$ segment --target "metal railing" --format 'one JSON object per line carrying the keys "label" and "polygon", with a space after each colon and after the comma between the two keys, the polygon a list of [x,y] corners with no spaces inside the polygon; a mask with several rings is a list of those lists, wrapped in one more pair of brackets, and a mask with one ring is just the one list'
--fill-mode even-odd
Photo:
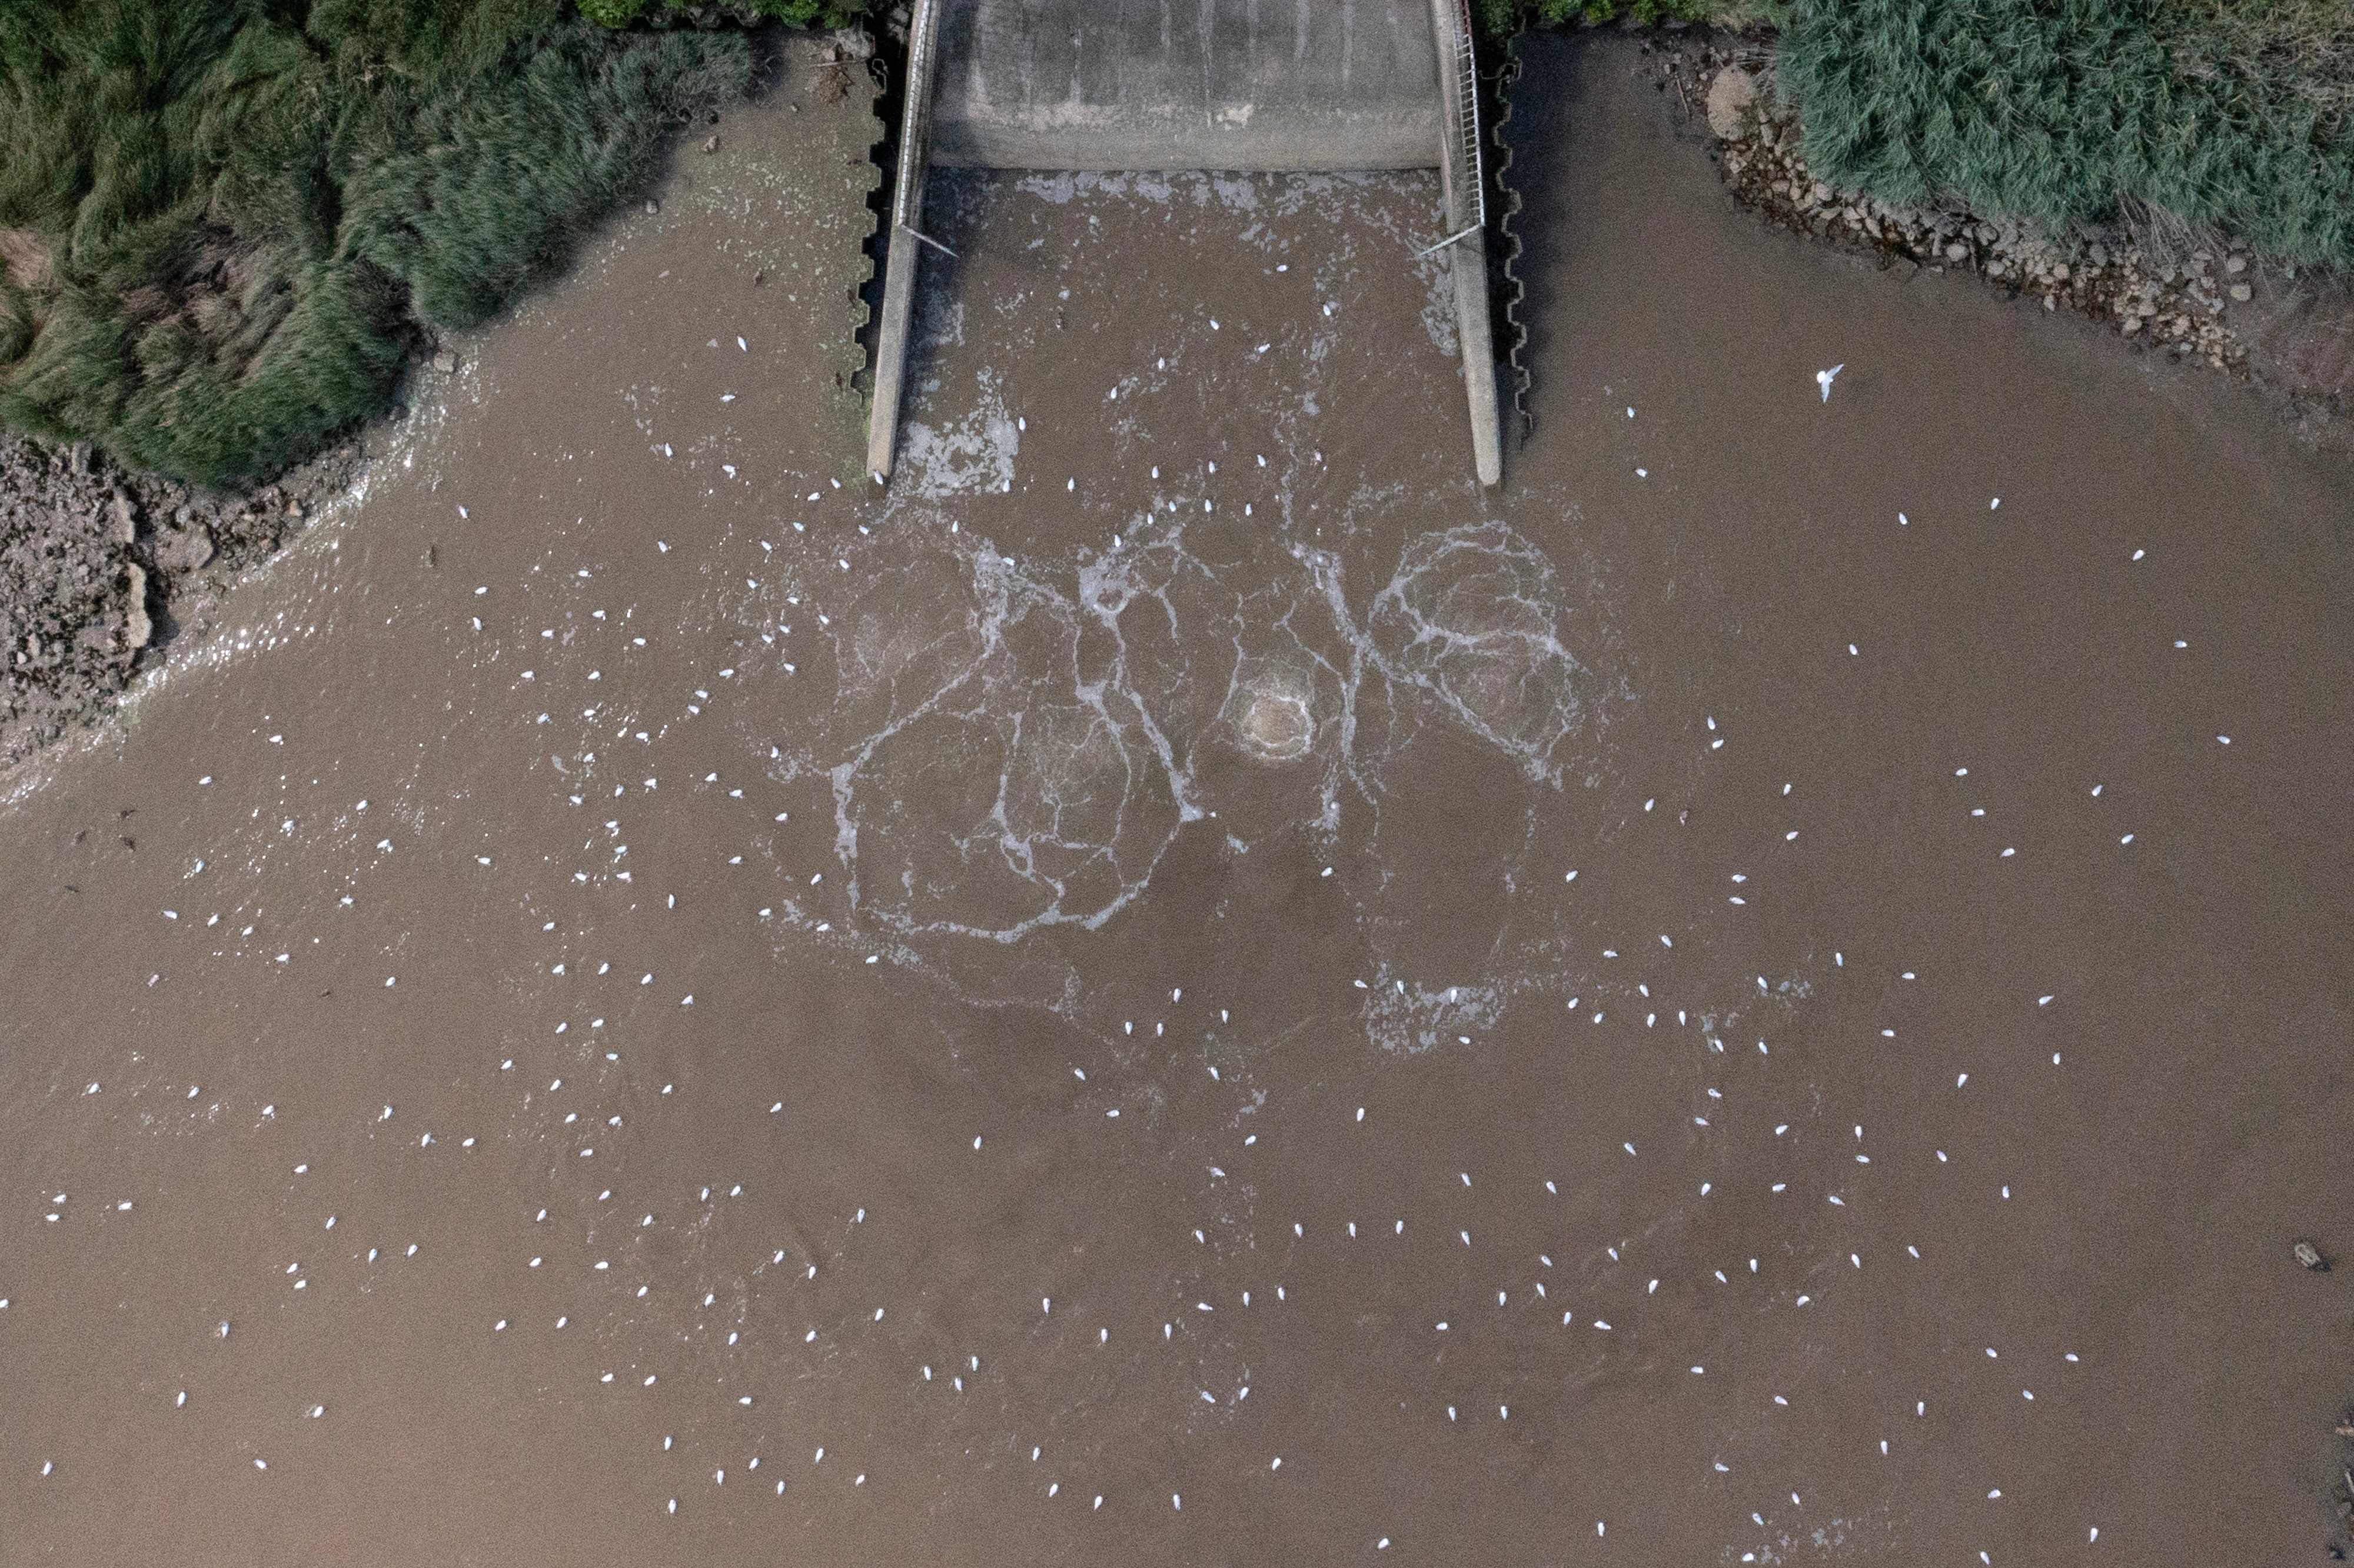
{"label": "metal railing", "polygon": [[1479,84],[1468,0],[1432,0],[1433,32],[1439,54],[1440,162],[1446,208],[1445,219],[1454,232],[1416,252],[1418,259],[1434,254],[1485,228],[1485,188],[1479,113]]}
{"label": "metal railing", "polygon": [[1453,172],[1458,199],[1468,187],[1470,198],[1469,210],[1454,219],[1459,227],[1484,227],[1486,220],[1480,133],[1478,116],[1479,87],[1469,0],[1454,0],[1455,23],[1449,58],[1442,66],[1453,74],[1457,85],[1452,124],[1448,126],[1448,154],[1455,162]]}
{"label": "metal railing", "polygon": [[896,227],[920,231],[922,223],[923,167],[928,157],[930,85],[934,79],[939,22],[939,0],[916,0],[908,29],[908,50],[904,77],[907,86],[899,154],[902,170],[914,169],[916,178],[902,177],[896,182],[892,217]]}

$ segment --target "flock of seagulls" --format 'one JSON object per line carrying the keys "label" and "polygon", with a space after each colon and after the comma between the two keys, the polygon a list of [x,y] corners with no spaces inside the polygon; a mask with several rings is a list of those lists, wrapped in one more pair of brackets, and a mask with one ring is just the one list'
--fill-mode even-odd
{"label": "flock of seagulls", "polygon": [[[449,1323],[559,1375],[551,1401],[658,1413],[663,1520],[808,1493],[897,1509],[968,1486],[1088,1515],[1148,1508],[1214,1531],[1239,1482],[1312,1489],[1331,1450],[1530,1431],[1579,1452],[1588,1385],[1616,1378],[1678,1412],[1691,1484],[1724,1521],[1723,1560],[1766,1563],[1888,1488],[1854,1466],[1934,1447],[1999,1399],[2061,1424],[2094,1361],[2084,1346],[1978,1322],[1968,1371],[1904,1384],[1874,1370],[1873,1323],[1901,1338],[1950,1284],[1939,1224],[2001,1228],[2019,1185],[1990,1128],[2065,1069],[2067,988],[2040,974],[2002,1001],[2003,1027],[2034,1042],[2037,1069],[1911,1040],[1943,980],[1931,956],[1850,953],[1836,933],[1762,953],[1755,918],[1805,892],[1821,757],[1745,795],[1708,775],[1740,755],[1735,717],[1699,712],[1603,836],[1575,777],[1598,747],[1614,650],[1591,640],[1540,522],[1386,522],[1388,557],[1279,534],[1243,568],[1211,563],[1218,458],[1204,453],[1182,508],[1159,476],[1091,474],[1067,544],[1000,555],[985,490],[908,508],[797,475],[764,501],[774,518],[695,543],[586,535],[580,556],[461,589],[486,710],[466,787],[506,791],[475,832],[431,775],[412,770],[289,807],[280,762],[348,779],[334,744],[263,714],[251,757],[207,758],[185,788],[250,808],[222,842],[188,845],[183,884],[156,912],[158,975],[221,967],[221,995],[335,965],[403,998],[479,961],[504,966],[454,1111],[375,1102],[355,1128],[259,1106],[271,1150],[335,1144],[386,1178],[498,1145],[532,1151],[533,1186],[489,1184],[482,1201],[535,1213]],[[874,1057],[945,1060],[960,1029],[1006,1009],[1035,1018],[1036,1051],[1061,1054],[1054,1095],[1026,1084],[884,1108],[937,1139],[917,1152],[885,1120],[832,1141],[807,1117]],[[1410,1064],[1493,1049],[1501,1084],[1539,1083],[1522,1052],[1552,1052],[1594,1100],[1544,1099],[1584,1139],[1575,1148],[1468,1098],[1487,1163],[1441,1169],[1427,1107]],[[1484,751],[1473,842],[1505,865],[1492,909],[1428,915],[1424,895],[1488,864],[1424,867],[1395,832],[1445,731]],[[1105,1255],[1141,1275],[1002,1276],[1054,1257],[1017,1229],[1000,1260],[959,1231],[964,1196],[1004,1190],[1026,1160],[1061,1165]],[[302,1159],[283,1211],[334,1263],[331,1291],[292,1259],[266,1311],[339,1312],[356,1339],[377,1307],[352,1273],[415,1262],[419,1240],[348,1231]],[[1116,940],[1124,925],[1180,938],[1154,901],[1176,876],[1227,878],[1307,846],[1297,891],[1274,914],[1215,899],[1200,973],[1164,977]],[[714,1039],[688,1010],[763,1019],[761,994],[816,983],[885,1022],[818,1043],[784,1019],[778,1044]],[[1950,1096],[1971,1149],[1843,1113],[1842,1062]],[[1659,790],[1707,799],[1744,826],[1737,857],[1695,871]],[[1822,1452],[1766,1425],[1854,1396],[1823,1362],[1863,1368],[1875,1414]],[[942,916],[968,867],[1042,892],[998,927]],[[1189,1214],[1148,1244],[1107,1197],[1133,1160]],[[940,1259],[1023,1306],[994,1319],[879,1259]],[[0,1259],[0,1335],[72,1256]],[[1447,1554],[1397,1498],[1362,1521],[1364,1546]],[[1173,625],[1198,669],[1150,677],[1124,627]],[[1983,829],[1990,800],[1967,763],[1935,758],[1958,831]],[[1992,1470],[1937,1478],[1989,1509],[2038,1478],[1998,1451]],[[1294,770],[1318,780],[1305,817],[1252,816],[1251,790]],[[796,1139],[836,1150],[827,1196],[778,1190]],[[1323,925],[1353,932],[1352,963],[1267,956]],[[1488,920],[1470,972],[1429,972],[1421,949],[1469,950],[1438,920]],[[1395,1432],[1323,1432],[1302,1415],[1335,1388],[1345,1408]],[[402,897],[387,919],[415,938],[355,953],[349,922]],[[1640,1542],[1628,1497],[1588,1509],[1596,1541]],[[438,908],[385,887],[389,870],[422,855]],[[1144,1408],[1101,1420],[1096,1357]],[[1198,758],[1223,746],[1246,765],[1225,795]],[[695,954],[750,945],[771,968],[701,967]],[[415,1216],[451,1237],[486,1219],[461,1206]],[[1928,1192],[1945,1218],[1908,1234],[1894,1217]],[[1219,454],[1258,497],[1265,454]],[[337,889],[308,901],[276,885],[299,870]],[[68,1230],[80,1198],[54,1190],[42,1219]],[[1002,736],[981,768],[954,736]],[[1225,845],[1169,872],[1172,845]],[[1063,978],[1025,995],[1023,973],[1044,962]],[[313,1398],[302,1420],[364,1419]],[[961,1468],[968,1449],[1027,1460]]]}

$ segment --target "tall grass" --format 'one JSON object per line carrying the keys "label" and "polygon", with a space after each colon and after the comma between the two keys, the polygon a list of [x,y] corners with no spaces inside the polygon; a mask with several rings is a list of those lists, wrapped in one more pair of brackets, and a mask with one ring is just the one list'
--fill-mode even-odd
{"label": "tall grass", "polygon": [[1778,82],[1800,111],[1807,160],[1825,177],[1908,204],[1956,194],[1979,208],[2012,212],[2052,225],[2113,219],[2137,207],[2164,211],[2197,228],[2225,230],[2285,260],[2354,263],[2354,114],[2342,69],[2354,61],[2354,21],[2344,7],[2272,0],[1782,0]]}
{"label": "tall grass", "polygon": [[2176,0],[2180,9],[2176,27],[2176,68],[2191,77],[2250,76],[2266,79],[2277,90],[2311,101],[2338,124],[2354,114],[2354,4],[2347,0]]}
{"label": "tall grass", "polygon": [[1703,22],[1735,27],[1757,20],[1763,0],[1471,0],[1475,27],[1491,37],[1501,38],[1522,26],[1599,26],[1621,20],[1646,26],[1667,21]]}
{"label": "tall grass", "polygon": [[562,262],[578,235],[645,177],[668,122],[748,86],[749,52],[741,36],[610,33],[578,17],[568,0],[0,0],[0,421],[50,439],[90,440],[132,465],[220,486],[265,477],[383,405],[418,330],[478,323]]}

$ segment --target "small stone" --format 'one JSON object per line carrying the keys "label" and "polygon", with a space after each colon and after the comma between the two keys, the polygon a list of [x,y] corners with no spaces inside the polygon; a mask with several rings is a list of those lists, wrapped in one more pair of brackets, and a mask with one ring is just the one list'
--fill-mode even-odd
{"label": "small stone", "polygon": [[436,370],[444,374],[453,374],[457,367],[457,360],[453,353],[443,348],[433,355],[431,362]]}
{"label": "small stone", "polygon": [[1719,73],[1710,86],[1706,100],[1706,117],[1712,132],[1722,140],[1732,140],[1744,132],[1754,112],[1756,92],[1755,77],[1740,67],[1729,67]]}
{"label": "small stone", "polygon": [[153,638],[153,622],[145,607],[147,578],[144,569],[133,562],[127,567],[129,607],[124,639],[127,648],[133,652],[143,649]]}
{"label": "small stone", "polygon": [[2232,300],[2243,302],[2251,299],[2253,293],[2252,287],[2243,281],[2230,285],[2229,293]]}
{"label": "small stone", "polygon": [[184,530],[176,530],[158,541],[155,550],[156,564],[163,570],[176,574],[195,572],[204,567],[213,556],[215,548],[208,534],[201,526]]}
{"label": "small stone", "polygon": [[113,544],[128,546],[136,541],[135,519],[130,497],[122,491],[118,489],[113,492],[109,503],[110,528],[108,535]]}
{"label": "small stone", "polygon": [[1968,247],[1960,241],[1956,241],[1945,246],[1944,254],[1949,261],[1959,262],[1967,259],[1969,253]]}
{"label": "small stone", "polygon": [[2235,275],[2243,272],[2248,265],[2247,260],[2244,256],[2232,255],[2225,261],[2225,272]]}
{"label": "small stone", "polygon": [[2314,1244],[2307,1240],[2300,1239],[2293,1244],[2293,1255],[2297,1262],[2307,1270],[2315,1272],[2327,1272],[2330,1265]]}
{"label": "small stone", "polygon": [[720,139],[716,133],[705,138],[702,144],[702,151],[707,154],[715,154],[719,150]]}
{"label": "small stone", "polygon": [[655,215],[659,210],[659,205],[656,200],[650,198],[644,203],[644,211],[649,215]]}

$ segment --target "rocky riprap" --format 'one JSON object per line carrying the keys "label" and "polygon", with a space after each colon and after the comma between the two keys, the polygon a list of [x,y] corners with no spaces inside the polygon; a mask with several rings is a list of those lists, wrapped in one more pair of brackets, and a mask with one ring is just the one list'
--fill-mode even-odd
{"label": "rocky riprap", "polygon": [[348,485],[361,460],[357,443],[348,443],[243,497],[208,494],[167,480],[125,471],[81,446],[56,446],[0,433],[0,768],[6,768],[110,705],[144,662],[182,629],[203,630],[217,590],[231,574],[274,551],[325,498]]}

